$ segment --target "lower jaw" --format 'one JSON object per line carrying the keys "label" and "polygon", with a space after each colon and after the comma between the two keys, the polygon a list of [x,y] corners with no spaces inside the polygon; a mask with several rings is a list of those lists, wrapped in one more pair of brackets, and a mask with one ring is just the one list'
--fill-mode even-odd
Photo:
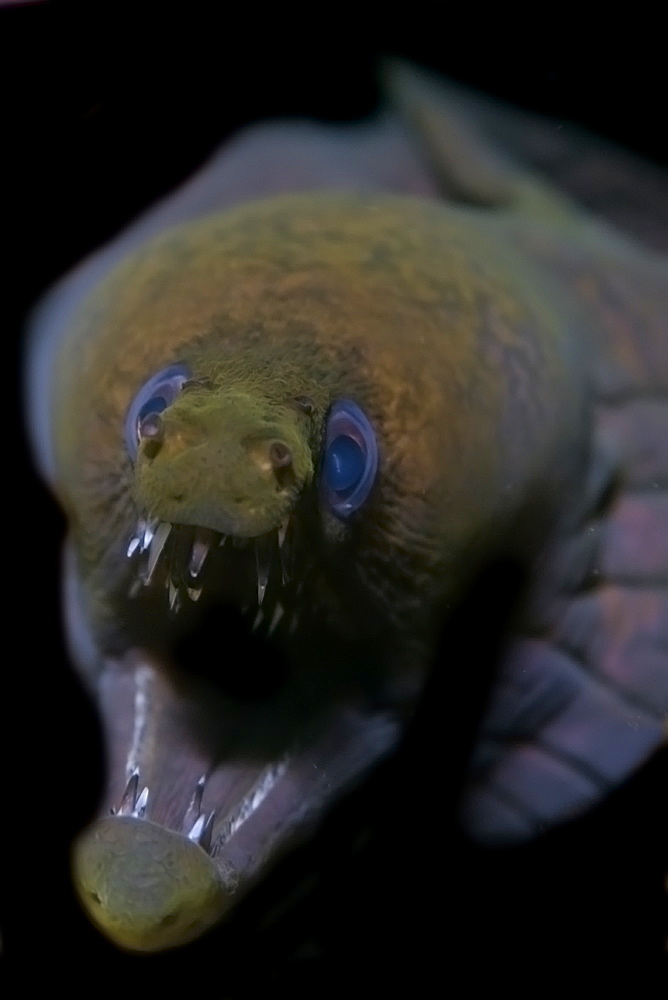
{"label": "lower jaw", "polygon": [[[366,714],[362,698],[344,697],[315,683],[287,684],[267,698],[245,702],[227,697],[207,682],[174,672],[153,657],[137,651],[106,663],[100,681],[99,696],[105,734],[108,781],[99,822],[83,834],[74,852],[74,875],[80,895],[93,920],[118,945],[135,950],[160,950],[185,943],[222,918],[285,850],[305,836],[340,791],[352,785],[398,741],[399,725],[391,716]],[[194,873],[185,875],[175,890],[168,874],[156,876],[155,859],[161,854],[188,859],[181,870]],[[172,891],[177,891],[188,920],[173,919]],[[94,839],[97,874],[92,877],[85,867]]]}

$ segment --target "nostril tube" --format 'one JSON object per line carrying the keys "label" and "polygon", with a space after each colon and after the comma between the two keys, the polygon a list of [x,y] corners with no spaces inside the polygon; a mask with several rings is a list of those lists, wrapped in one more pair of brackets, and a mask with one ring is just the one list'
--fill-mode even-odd
{"label": "nostril tube", "polygon": [[269,447],[269,458],[274,470],[286,468],[292,464],[292,454],[286,444],[281,441],[272,441]]}
{"label": "nostril tube", "polygon": [[164,435],[164,424],[160,413],[153,412],[144,417],[139,423],[138,430],[139,440],[144,444],[144,452],[148,458],[153,458],[158,452],[162,444]]}

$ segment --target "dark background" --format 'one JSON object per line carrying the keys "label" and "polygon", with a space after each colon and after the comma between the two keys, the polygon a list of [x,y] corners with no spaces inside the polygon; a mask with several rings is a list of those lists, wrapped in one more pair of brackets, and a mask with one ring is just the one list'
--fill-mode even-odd
{"label": "dark background", "polygon": [[[8,964],[17,956],[25,971],[50,972],[76,989],[109,984],[120,992],[137,982],[165,987],[177,971],[186,974],[186,989],[214,996],[252,996],[273,988],[320,994],[408,989],[415,994],[488,988],[543,991],[562,976],[575,990],[589,978],[599,989],[629,973],[639,996],[655,996],[665,958],[664,874],[666,866],[665,759],[654,761],[588,817],[517,851],[486,852],[463,841],[454,824],[447,780],[425,769],[423,761],[447,753],[447,728],[454,711],[445,691],[406,751],[336,812],[319,837],[245,902],[230,925],[184,951],[154,958],[121,955],[105,943],[87,923],[70,892],[67,855],[69,840],[94,811],[102,770],[94,713],[68,670],[58,613],[58,550],[64,522],[31,470],[19,424],[6,433],[6,583],[14,596],[6,629],[18,640],[4,662],[9,747],[5,760],[6,861],[3,933]],[[586,125],[660,163],[666,154],[664,58],[652,47],[653,25],[600,26],[585,39],[580,24],[546,9],[536,21],[429,16],[414,5],[392,15],[319,5],[297,17],[254,10],[233,15],[221,4],[219,17],[187,4],[176,17],[144,4],[36,4],[0,9],[5,328],[12,347],[20,342],[23,315],[47,285],[194,169],[223,138],[247,122],[282,114],[343,121],[371,114],[378,101],[373,65],[381,52],[402,55],[525,107]]]}

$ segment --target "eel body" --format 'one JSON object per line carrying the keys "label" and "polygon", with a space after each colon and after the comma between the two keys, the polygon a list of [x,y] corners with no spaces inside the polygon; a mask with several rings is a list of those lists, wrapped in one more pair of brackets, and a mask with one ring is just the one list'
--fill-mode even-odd
{"label": "eel body", "polygon": [[[462,822],[474,837],[492,843],[516,843],[583,812],[636,768],[664,741],[668,694],[668,267],[661,253],[596,219],[485,145],[466,98],[403,67],[390,71],[388,111],[374,123],[336,131],[308,125],[264,125],[231,143],[191,182],[62,282],[35,314],[26,396],[36,458],[69,518],[64,570],[65,612],[73,657],[100,706],[109,771],[99,818],[74,847],[74,877],[84,906],[109,938],[126,949],[159,950],[189,941],[222,917],[286,847],[305,836],[328,806],[398,744],[431,671],[465,671],[484,708],[462,802]],[[449,658],[442,633],[480,578],[497,565],[519,582],[495,664]]]}

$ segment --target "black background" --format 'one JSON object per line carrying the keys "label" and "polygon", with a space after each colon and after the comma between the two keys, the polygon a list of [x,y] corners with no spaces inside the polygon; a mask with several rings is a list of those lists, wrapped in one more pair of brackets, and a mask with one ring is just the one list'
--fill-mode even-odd
{"label": "black background", "polygon": [[[81,914],[69,888],[67,853],[70,839],[93,813],[102,770],[94,713],[67,668],[58,614],[58,550],[64,522],[31,470],[20,428],[12,424],[5,441],[10,466],[5,482],[6,584],[14,596],[6,629],[16,640],[4,663],[9,748],[5,753],[4,939],[7,959],[77,990],[104,984],[121,991],[146,982],[160,989],[185,973],[185,989],[213,996],[252,996],[276,988],[318,995],[408,990],[418,996],[438,991],[473,992],[483,986],[541,993],[561,977],[577,991],[586,978],[600,988],[629,973],[639,996],[656,996],[666,948],[663,877],[666,857],[665,760],[656,759],[588,817],[517,851],[485,852],[466,843],[455,830],[446,780],[419,765],[425,754],[448,754],[447,731],[457,713],[439,689],[432,727],[337,812],[314,843],[287,863],[241,908],[233,923],[188,949],[160,957],[124,956],[100,939]],[[186,5],[176,15],[146,4],[77,6],[54,3],[0,9],[0,70],[2,74],[5,314],[11,345],[20,343],[23,313],[48,284],[129,221],[146,204],[178,183],[227,135],[244,123],[282,114],[337,120],[368,116],[377,104],[374,59],[383,52],[397,53],[527,107],[584,124],[658,161],[666,160],[664,59],[652,48],[653,25],[599,26],[585,39],[581,23],[550,10],[520,19],[456,18],[444,11],[438,19],[414,5],[396,14],[320,5],[298,15]],[[304,889],[289,907],[287,896],[295,883]],[[269,922],[267,915],[286,902],[285,912]],[[14,402],[16,376],[12,373],[9,397]]]}

